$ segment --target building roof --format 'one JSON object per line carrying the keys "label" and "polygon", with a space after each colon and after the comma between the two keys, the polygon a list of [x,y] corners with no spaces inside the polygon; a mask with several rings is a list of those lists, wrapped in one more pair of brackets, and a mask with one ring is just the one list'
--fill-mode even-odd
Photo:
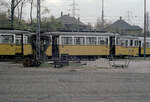
{"label": "building roof", "polygon": [[115,22],[107,27],[105,28],[108,29],[114,29],[127,30],[142,30],[142,28],[138,26],[134,25],[133,26],[129,24],[123,20],[122,20],[121,16],[120,19]]}
{"label": "building roof", "polygon": [[72,24],[78,24],[82,26],[82,25],[85,26],[85,24],[80,21],[80,20],[70,16],[71,15],[60,15],[62,16],[57,19],[57,20],[64,24],[69,24],[67,25]]}

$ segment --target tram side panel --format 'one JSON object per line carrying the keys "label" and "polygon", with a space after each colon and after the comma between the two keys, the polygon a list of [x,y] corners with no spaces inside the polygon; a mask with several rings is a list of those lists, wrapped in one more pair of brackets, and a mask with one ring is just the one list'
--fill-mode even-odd
{"label": "tram side panel", "polygon": [[[149,56],[150,56],[150,48],[146,48],[146,55]],[[141,48],[141,55],[144,55],[144,48]]]}
{"label": "tram side panel", "polygon": [[139,42],[137,38],[130,36],[120,36],[116,41],[116,56],[139,56]]}
{"label": "tram side panel", "polygon": [[108,56],[109,54],[109,47],[107,46],[102,45],[98,46],[92,45],[64,45],[59,47],[60,51],[60,54],[67,54],[73,56]]}
{"label": "tram side panel", "polygon": [[[33,54],[32,49],[32,48],[31,44],[24,44],[24,56],[28,56]],[[50,44],[46,52],[46,55],[49,57],[53,56],[52,55],[52,46]]]}
{"label": "tram side panel", "polygon": [[116,46],[116,56],[138,56],[139,54],[139,48],[137,47],[128,47],[120,46]]}
{"label": "tram side panel", "polygon": [[0,34],[0,57],[4,58],[7,57],[12,57],[16,54],[15,49],[15,34],[10,34],[6,33],[4,34]]}
{"label": "tram side panel", "polygon": [[32,48],[31,44],[24,44],[24,56],[27,56],[32,55]]}
{"label": "tram side panel", "polygon": [[[140,41],[140,48],[139,46],[140,50],[139,51],[141,56],[144,56],[144,37],[139,37]],[[147,37],[146,42],[146,55],[149,56],[150,56],[150,37]]]}
{"label": "tram side panel", "polygon": [[10,56],[17,54],[16,53],[15,48],[15,44],[0,44],[0,56],[5,56],[3,55]]}
{"label": "tram side panel", "polygon": [[[109,50],[110,52],[108,42],[108,37],[103,37],[93,36],[79,36],[71,37],[73,36],[68,37],[70,36],[66,36],[64,37],[60,37],[60,45],[59,47],[60,55],[64,54],[68,54],[70,56],[74,56],[78,57],[78,56],[87,58],[90,57],[106,56],[110,55],[109,54]],[[105,39],[107,38],[107,40]]]}

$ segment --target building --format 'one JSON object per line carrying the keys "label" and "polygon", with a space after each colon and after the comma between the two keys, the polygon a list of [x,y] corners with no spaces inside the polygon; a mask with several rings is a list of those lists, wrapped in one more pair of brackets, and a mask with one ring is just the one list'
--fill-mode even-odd
{"label": "building", "polygon": [[123,35],[126,34],[140,36],[142,33],[143,29],[140,27],[136,25],[131,25],[127,23],[127,22],[122,19],[122,17],[119,17],[121,18],[112,24],[106,27],[105,30],[107,30],[107,31],[116,33],[123,34]]}
{"label": "building", "polygon": [[89,26],[80,21],[80,18],[76,19],[75,17],[71,17],[70,14],[64,15],[63,16],[63,12],[61,12],[61,17],[60,17],[57,19],[59,23],[60,21],[63,26],[64,27],[60,28],[60,30],[73,31],[87,31],[91,29]]}

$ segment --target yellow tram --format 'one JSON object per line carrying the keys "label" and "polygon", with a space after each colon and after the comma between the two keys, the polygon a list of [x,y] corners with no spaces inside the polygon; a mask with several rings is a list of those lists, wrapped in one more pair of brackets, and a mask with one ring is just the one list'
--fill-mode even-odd
{"label": "yellow tram", "polygon": [[[121,35],[113,33],[92,32],[46,32],[40,34],[43,35],[49,36],[50,44],[47,50],[46,49],[46,54],[49,59],[56,57],[60,58],[64,55],[68,55],[70,59],[95,59],[95,58],[111,56],[111,55],[120,57],[129,56],[143,56],[144,52],[144,50],[143,45],[144,41],[142,37],[138,37],[126,35]],[[1,59],[6,58],[14,58],[20,56],[26,57],[31,56],[33,55],[32,45],[30,41],[30,39],[33,34],[27,31],[15,30],[0,30],[0,57]],[[150,55],[150,40],[148,37],[147,42],[146,55]]]}

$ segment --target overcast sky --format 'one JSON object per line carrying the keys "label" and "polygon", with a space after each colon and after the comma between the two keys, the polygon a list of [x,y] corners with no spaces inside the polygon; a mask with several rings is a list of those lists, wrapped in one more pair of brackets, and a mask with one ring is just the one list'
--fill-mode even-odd
{"label": "overcast sky", "polygon": [[[144,0],[104,0],[104,11],[105,20],[108,22],[113,22],[118,19],[119,19],[120,16],[122,16],[122,18],[130,23],[130,24],[143,26],[143,10]],[[76,8],[80,10],[78,10],[76,11],[77,15],[77,17],[79,16],[82,22],[87,24],[88,22],[94,25],[95,24],[98,17],[101,17],[101,1],[103,0],[75,0],[76,4],[77,4]],[[72,10],[71,12],[73,0],[44,0],[46,1],[42,2],[42,5],[47,7],[50,9],[50,13],[49,16],[54,15],[52,16],[59,17],[60,17],[61,11],[65,14],[69,14],[68,13],[72,14]],[[29,18],[29,14],[30,8],[29,6],[24,8],[24,17],[25,19]],[[149,10],[150,8],[150,0],[147,0],[147,10]],[[36,13],[34,16],[36,17]]]}
{"label": "overcast sky", "polygon": [[[134,24],[142,26],[143,24],[143,8],[144,0],[104,0],[105,19],[110,22],[112,22],[120,18],[118,17],[120,16],[124,17],[122,18],[128,21],[132,24]],[[75,0],[77,5],[76,7],[80,10],[75,11],[77,12],[77,16],[79,16],[84,23],[88,23],[89,22],[93,24],[95,23],[97,18],[100,17],[101,17],[101,0]],[[55,16],[58,17],[60,16],[60,12],[63,11],[65,15],[72,12],[68,9],[72,9],[71,3],[72,5],[73,0],[47,0],[42,4],[46,6],[51,10],[50,14]],[[147,6],[149,6],[150,4],[150,0],[147,0]]]}

